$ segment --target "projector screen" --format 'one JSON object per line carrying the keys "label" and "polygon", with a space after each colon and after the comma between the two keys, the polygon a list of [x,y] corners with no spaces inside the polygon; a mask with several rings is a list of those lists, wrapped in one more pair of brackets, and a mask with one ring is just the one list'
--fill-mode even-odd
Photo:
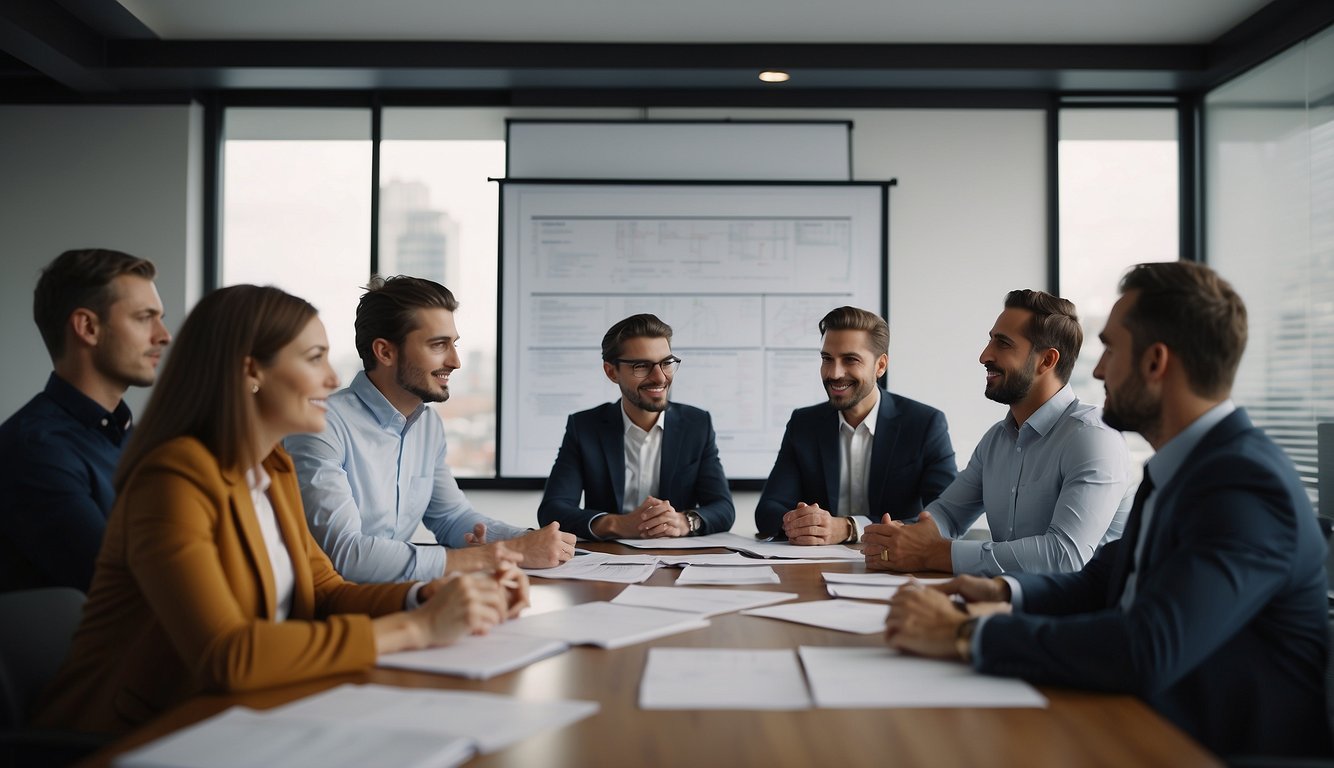
{"label": "projector screen", "polygon": [[826,399],[819,377],[819,319],[833,307],[849,304],[885,314],[886,214],[888,183],[840,183],[538,182],[513,180],[502,182],[500,379],[498,474],[503,477],[544,477],[551,471],[569,414],[619,398],[619,390],[602,372],[600,338],[613,323],[635,313],[652,312],[674,328],[673,352],[684,361],[674,377],[671,400],[710,410],[724,468],[731,480],[767,478],[791,410]]}

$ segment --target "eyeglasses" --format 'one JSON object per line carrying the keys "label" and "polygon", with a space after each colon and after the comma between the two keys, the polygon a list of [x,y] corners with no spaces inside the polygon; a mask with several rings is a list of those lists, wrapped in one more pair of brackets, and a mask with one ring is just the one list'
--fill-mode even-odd
{"label": "eyeglasses", "polygon": [[661,369],[664,375],[671,376],[682,362],[680,358],[672,356],[656,362],[645,360],[615,359],[611,361],[618,365],[624,364],[630,366],[632,374],[635,378],[646,378],[654,366]]}

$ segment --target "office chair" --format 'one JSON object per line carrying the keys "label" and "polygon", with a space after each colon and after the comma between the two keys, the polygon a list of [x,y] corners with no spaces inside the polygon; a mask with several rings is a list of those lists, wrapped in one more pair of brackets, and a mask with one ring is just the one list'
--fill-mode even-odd
{"label": "office chair", "polygon": [[30,710],[41,690],[53,677],[67,654],[71,640],[79,622],[85,597],[83,593],[71,588],[44,588],[0,594],[0,766],[57,765],[69,763],[105,744],[106,738],[68,732],[31,729],[25,725]]}

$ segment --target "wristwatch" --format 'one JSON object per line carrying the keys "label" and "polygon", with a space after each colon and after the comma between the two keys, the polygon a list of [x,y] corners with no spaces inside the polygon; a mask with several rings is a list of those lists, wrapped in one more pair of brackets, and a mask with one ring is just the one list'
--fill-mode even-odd
{"label": "wristwatch", "polygon": [[687,520],[688,530],[687,535],[697,535],[702,529],[702,517],[694,510],[688,510],[684,512]]}
{"label": "wristwatch", "polygon": [[955,648],[961,660],[967,663],[971,663],[972,657],[972,641],[979,619],[973,616],[960,624],[956,631]]}

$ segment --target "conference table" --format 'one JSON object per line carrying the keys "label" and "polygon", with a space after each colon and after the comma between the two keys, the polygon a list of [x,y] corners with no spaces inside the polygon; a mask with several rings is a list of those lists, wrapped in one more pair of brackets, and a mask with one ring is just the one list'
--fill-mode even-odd
{"label": "conference table", "polygon": [[[939,767],[1020,766],[1028,768],[1080,766],[1220,766],[1219,760],[1135,697],[1041,687],[1049,706],[1041,709],[954,708],[816,709],[797,711],[685,710],[640,710],[637,694],[649,647],[791,649],[801,646],[880,646],[881,635],[859,635],[734,613],[711,618],[711,626],[614,650],[580,647],[485,681],[382,668],[243,695],[205,696],[190,700],[91,756],[83,765],[108,766],[115,755],[238,704],[264,710],[347,682],[493,692],[535,700],[580,699],[599,702],[599,712],[567,727],[536,734],[503,751],[472,759],[469,767],[650,766],[926,766]],[[541,612],[589,601],[613,599],[626,585],[615,583],[533,578],[531,612]],[[864,572],[862,562],[782,565],[774,560],[781,584],[744,586],[797,593],[799,601],[828,599],[822,571]],[[659,568],[645,585],[673,585],[679,568]],[[612,543],[595,543],[587,548],[612,553],[648,553]]]}

